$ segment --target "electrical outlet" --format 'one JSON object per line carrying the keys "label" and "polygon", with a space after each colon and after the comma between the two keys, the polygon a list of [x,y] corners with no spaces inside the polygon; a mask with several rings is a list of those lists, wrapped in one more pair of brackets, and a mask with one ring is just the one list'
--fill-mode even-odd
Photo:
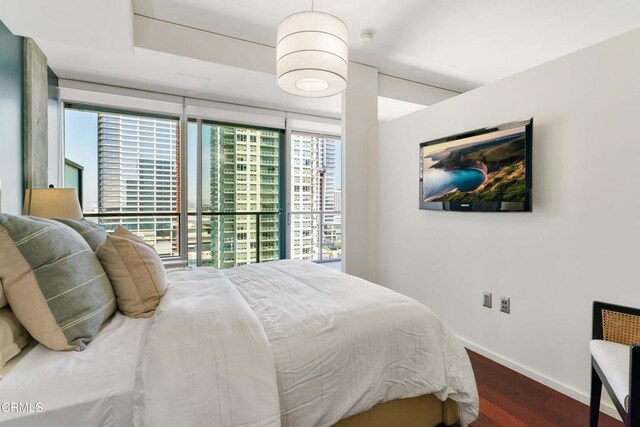
{"label": "electrical outlet", "polygon": [[483,294],[483,306],[488,308],[492,308],[492,293],[488,292],[485,291]]}
{"label": "electrical outlet", "polygon": [[510,312],[510,298],[506,297],[502,297],[501,300],[501,302],[500,311],[509,314]]}

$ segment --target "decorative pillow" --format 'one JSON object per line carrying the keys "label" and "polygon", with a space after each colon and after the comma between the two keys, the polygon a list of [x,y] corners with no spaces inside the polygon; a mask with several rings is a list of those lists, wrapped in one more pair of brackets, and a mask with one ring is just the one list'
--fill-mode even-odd
{"label": "decorative pillow", "polygon": [[95,253],[98,250],[99,246],[103,244],[106,239],[108,234],[101,226],[94,222],[85,219],[77,220],[54,218],[56,220],[74,229],[77,233],[81,235]]}
{"label": "decorative pillow", "polygon": [[0,276],[9,305],[20,322],[36,340],[53,350],[83,350],[95,336],[104,322],[116,311],[115,296],[107,275],[85,240],[69,227],[53,220],[31,217],[22,217],[0,214]]}
{"label": "decorative pillow", "polygon": [[166,272],[161,260],[154,249],[137,236],[119,225],[113,234],[109,235],[98,225],[86,220],[75,221],[71,220],[59,220],[73,228],[86,239],[88,244],[92,247],[111,281],[116,297],[118,308],[123,314],[132,317],[149,317],[153,314],[166,290],[167,286]]}
{"label": "decorative pillow", "polygon": [[0,280],[0,308],[1,308],[7,305],[8,303],[6,299],[6,296],[4,292],[3,287],[2,280]]}
{"label": "decorative pillow", "polygon": [[23,347],[27,345],[30,339],[28,332],[25,329],[19,322],[9,307],[0,308],[0,368],[2,368],[8,361],[19,353]]}
{"label": "decorative pillow", "polygon": [[162,262],[155,249],[147,244],[141,239],[121,226],[118,226],[114,234],[109,236],[106,242],[99,248],[97,253],[98,257],[109,274],[113,284],[117,299],[119,309],[126,315],[132,317],[150,317],[155,311],[167,289],[167,280],[166,271]]}

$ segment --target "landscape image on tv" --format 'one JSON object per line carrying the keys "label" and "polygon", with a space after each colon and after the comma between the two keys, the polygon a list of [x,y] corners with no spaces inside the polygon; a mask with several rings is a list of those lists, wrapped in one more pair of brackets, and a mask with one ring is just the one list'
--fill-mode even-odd
{"label": "landscape image on tv", "polygon": [[525,126],[512,129],[503,130],[442,143],[423,146],[421,152],[423,175],[422,198],[423,202],[460,202],[464,203],[481,202],[525,202],[525,188]]}

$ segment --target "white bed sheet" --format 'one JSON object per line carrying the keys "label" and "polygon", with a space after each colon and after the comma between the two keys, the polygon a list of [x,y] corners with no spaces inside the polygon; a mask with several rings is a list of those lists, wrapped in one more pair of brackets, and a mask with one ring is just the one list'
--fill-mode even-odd
{"label": "white bed sheet", "polygon": [[[126,427],[132,425],[132,396],[139,351],[152,319],[133,319],[117,313],[104,327],[93,342],[82,352],[64,352],[52,351],[39,344],[32,350],[0,380],[0,405],[4,402],[31,403],[31,412],[6,412],[7,405],[0,406],[0,426],[31,427],[108,426]],[[37,403],[41,403],[42,411],[38,412]]]}

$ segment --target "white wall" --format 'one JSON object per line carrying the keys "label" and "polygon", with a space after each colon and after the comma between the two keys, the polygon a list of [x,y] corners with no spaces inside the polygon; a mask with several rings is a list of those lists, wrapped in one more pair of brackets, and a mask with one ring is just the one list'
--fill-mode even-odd
{"label": "white wall", "polygon": [[349,62],[349,84],[342,97],[343,183],[343,242],[342,267],[346,272],[366,279],[370,277],[370,227],[370,206],[369,189],[371,154],[375,145],[371,137],[371,129],[377,125],[378,115],[377,107],[378,97],[378,72],[376,68]]}
{"label": "white wall", "polygon": [[[640,101],[640,29],[481,88],[463,94],[378,127],[377,189],[372,189],[379,213],[376,230],[379,239],[377,261],[371,264],[381,283],[424,302],[437,312],[455,333],[478,349],[570,395],[587,400],[590,374],[588,344],[591,332],[591,306],[594,299],[640,307],[640,285],[637,266],[640,262]],[[418,147],[421,142],[490,125],[494,125],[534,116],[533,169],[533,213],[470,213],[423,211],[418,209]],[[511,296],[511,315],[500,314],[496,298]],[[484,289],[494,293],[494,308],[490,310],[480,306]]]}

